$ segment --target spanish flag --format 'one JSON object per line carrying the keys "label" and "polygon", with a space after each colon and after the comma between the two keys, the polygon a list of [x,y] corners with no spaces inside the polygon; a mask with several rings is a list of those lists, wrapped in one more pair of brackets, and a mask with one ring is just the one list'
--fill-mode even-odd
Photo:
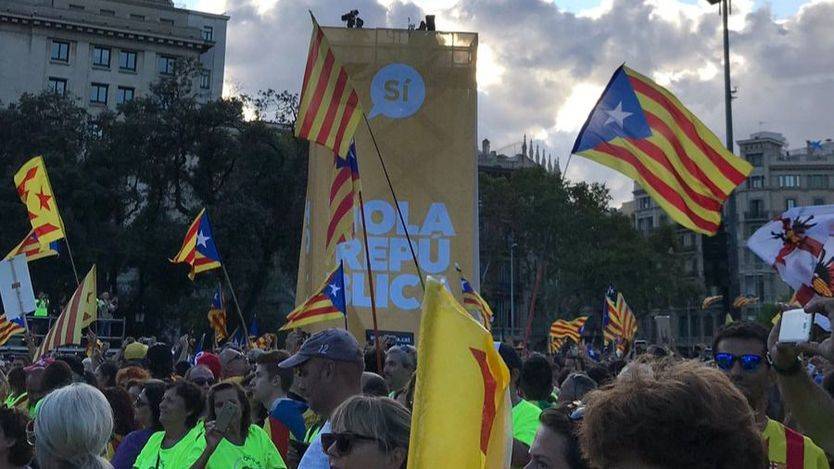
{"label": "spanish flag", "polygon": [[426,286],[419,337],[417,377],[413,408],[408,460],[409,469],[432,469],[441,467],[468,468],[507,468],[510,463],[512,436],[508,387],[510,378],[508,370],[496,349],[491,336],[455,299],[449,291],[436,279],[429,277]]}
{"label": "spanish flag", "polygon": [[59,213],[57,205],[46,170],[43,158],[38,156],[26,162],[14,176],[14,182],[20,199],[27,207],[29,219],[37,238],[41,245],[48,246],[50,242],[65,238],[64,225]]}

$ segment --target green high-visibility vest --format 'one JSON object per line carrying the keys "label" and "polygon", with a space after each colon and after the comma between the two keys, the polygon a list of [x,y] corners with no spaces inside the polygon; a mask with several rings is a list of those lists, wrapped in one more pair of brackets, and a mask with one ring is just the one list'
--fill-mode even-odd
{"label": "green high-visibility vest", "polygon": [[48,317],[48,310],[49,304],[48,300],[38,299],[36,302],[36,309],[34,315],[36,317]]}

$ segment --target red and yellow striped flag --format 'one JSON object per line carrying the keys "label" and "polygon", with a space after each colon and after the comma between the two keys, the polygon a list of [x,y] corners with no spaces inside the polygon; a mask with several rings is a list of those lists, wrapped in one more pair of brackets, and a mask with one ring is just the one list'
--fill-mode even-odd
{"label": "red and yellow striped flag", "polygon": [[23,318],[21,317],[12,320],[8,320],[4,314],[0,314],[0,346],[4,346],[13,335],[24,333],[26,329],[22,324]]}
{"label": "red and yellow striped flag", "polygon": [[51,242],[65,237],[63,224],[45,167],[43,157],[37,156],[26,162],[13,177],[21,201],[26,205],[30,222],[41,244],[47,245]]}
{"label": "red and yellow striped flag", "polygon": [[563,339],[568,338],[578,344],[581,336],[581,331],[585,324],[588,318],[587,316],[581,316],[569,321],[561,319],[552,323],[550,330],[550,335],[551,339]]}
{"label": "red and yellow striped flag", "polygon": [[21,242],[8,253],[4,260],[10,259],[20,254],[25,254],[27,262],[51,256],[59,255],[58,253],[53,247],[53,243],[41,244],[33,228]]}
{"label": "red and yellow striped flag", "polygon": [[732,191],[746,179],[753,168],[749,163],[728,151],[716,136],[671,93],[648,78],[623,65],[618,68],[576,139],[572,152],[612,168],[634,179],[674,221],[696,232],[712,235],[716,233],[721,222],[722,205]]}
{"label": "red and yellow striped flag", "polygon": [[336,263],[334,255],[337,246],[341,243],[352,239],[354,235],[354,217],[355,209],[358,205],[357,200],[358,194],[361,189],[359,176],[358,163],[354,144],[352,143],[347,154],[344,158],[334,153],[334,160],[335,170],[331,185],[329,197],[329,214],[330,218],[327,231],[326,244],[327,258]]}
{"label": "red and yellow striped flag", "polygon": [[96,273],[96,269],[94,265],[71,297],[65,308],[51,328],[37,349],[34,358],[36,360],[46,353],[66,344],[80,344],[82,336],[81,330],[97,320]]}
{"label": "red and yellow striped flag", "polygon": [[346,155],[363,112],[359,97],[352,84],[346,70],[336,57],[323,31],[311,13],[313,25],[313,32],[303,82],[298,115],[295,126],[295,136],[315,142],[328,147],[340,156]]}

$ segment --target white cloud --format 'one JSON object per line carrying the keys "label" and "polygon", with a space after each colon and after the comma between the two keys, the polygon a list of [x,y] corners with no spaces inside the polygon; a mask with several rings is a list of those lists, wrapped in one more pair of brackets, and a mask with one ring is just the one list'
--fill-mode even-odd
{"label": "white cloud", "polygon": [[568,97],[559,109],[556,118],[555,130],[565,132],[574,132],[579,131],[602,92],[604,86],[588,83],[579,83],[574,85]]}

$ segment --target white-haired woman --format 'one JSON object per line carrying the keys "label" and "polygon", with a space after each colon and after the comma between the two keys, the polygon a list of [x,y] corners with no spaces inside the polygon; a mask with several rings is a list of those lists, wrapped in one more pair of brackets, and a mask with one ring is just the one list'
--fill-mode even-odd
{"label": "white-haired woman", "polygon": [[37,462],[41,469],[104,469],[113,467],[101,455],[110,439],[114,426],[111,408],[106,398],[98,389],[86,384],[76,383],[52,391],[44,398],[37,418],[34,423],[34,443]]}

